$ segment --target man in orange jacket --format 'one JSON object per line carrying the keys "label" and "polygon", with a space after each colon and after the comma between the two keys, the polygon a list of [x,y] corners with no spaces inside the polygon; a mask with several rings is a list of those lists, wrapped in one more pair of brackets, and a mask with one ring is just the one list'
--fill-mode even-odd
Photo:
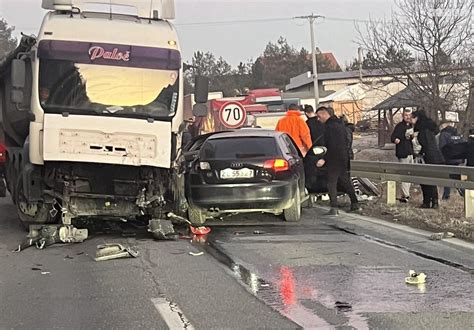
{"label": "man in orange jacket", "polygon": [[285,117],[281,118],[278,123],[276,129],[278,131],[287,133],[295,142],[304,156],[311,147],[312,143],[310,131],[305,121],[301,117],[301,113],[297,105],[291,103]]}

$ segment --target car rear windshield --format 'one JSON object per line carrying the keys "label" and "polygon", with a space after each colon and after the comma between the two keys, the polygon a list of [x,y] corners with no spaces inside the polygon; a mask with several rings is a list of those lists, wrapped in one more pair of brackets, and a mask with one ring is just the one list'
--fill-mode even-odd
{"label": "car rear windshield", "polygon": [[271,137],[234,137],[230,138],[211,139],[207,141],[202,148],[202,156],[206,159],[234,159],[257,158],[272,157],[280,155],[275,139]]}

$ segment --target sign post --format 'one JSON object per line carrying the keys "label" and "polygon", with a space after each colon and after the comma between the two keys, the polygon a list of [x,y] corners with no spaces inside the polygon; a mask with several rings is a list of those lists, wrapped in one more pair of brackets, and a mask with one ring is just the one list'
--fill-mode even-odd
{"label": "sign post", "polygon": [[247,115],[245,109],[240,103],[236,102],[228,102],[221,107],[219,113],[219,118],[221,122],[226,128],[233,129],[240,128],[245,124]]}

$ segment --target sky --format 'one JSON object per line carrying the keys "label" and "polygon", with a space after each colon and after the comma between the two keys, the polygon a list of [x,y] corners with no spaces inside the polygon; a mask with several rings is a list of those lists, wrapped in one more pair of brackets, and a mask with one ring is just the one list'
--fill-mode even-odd
{"label": "sky", "polygon": [[[314,14],[329,17],[318,21],[315,27],[316,45],[324,52],[333,52],[340,64],[344,66],[357,56],[357,35],[354,19],[361,20],[388,18],[394,6],[394,0],[233,0],[176,0],[177,17],[174,22],[177,26],[185,60],[189,61],[196,50],[210,51],[217,56],[221,56],[234,66],[241,62],[256,58],[262,54],[268,41],[275,41],[281,36],[285,37],[290,44],[298,48],[304,47],[310,49],[310,37],[309,22],[302,20],[292,20],[293,17]],[[0,16],[5,18],[9,24],[16,27],[16,33],[37,34],[44,12],[41,8],[41,0],[0,0]],[[273,18],[288,18],[288,21],[275,21],[198,25],[186,25],[190,23],[271,19]],[[350,21],[334,20],[330,18],[346,18]]]}

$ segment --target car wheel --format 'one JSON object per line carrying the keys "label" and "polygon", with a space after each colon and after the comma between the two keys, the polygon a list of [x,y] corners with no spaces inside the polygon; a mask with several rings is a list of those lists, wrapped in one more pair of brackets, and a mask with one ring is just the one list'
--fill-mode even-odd
{"label": "car wheel", "polygon": [[19,220],[20,225],[24,230],[29,231],[29,225],[37,225],[46,224],[54,222],[54,219],[51,218],[47,205],[42,202],[33,203],[29,203],[24,195],[23,188],[22,176],[20,175],[18,179],[15,191],[15,195],[17,213]]}
{"label": "car wheel", "polygon": [[204,213],[204,212],[197,208],[194,208],[190,206],[188,209],[188,218],[192,225],[198,226],[202,226],[206,221],[206,217]]}
{"label": "car wheel", "polygon": [[299,188],[299,186],[296,190],[294,199],[292,204],[290,208],[284,210],[284,215],[285,221],[290,222],[296,222],[300,220],[301,218],[301,198]]}

